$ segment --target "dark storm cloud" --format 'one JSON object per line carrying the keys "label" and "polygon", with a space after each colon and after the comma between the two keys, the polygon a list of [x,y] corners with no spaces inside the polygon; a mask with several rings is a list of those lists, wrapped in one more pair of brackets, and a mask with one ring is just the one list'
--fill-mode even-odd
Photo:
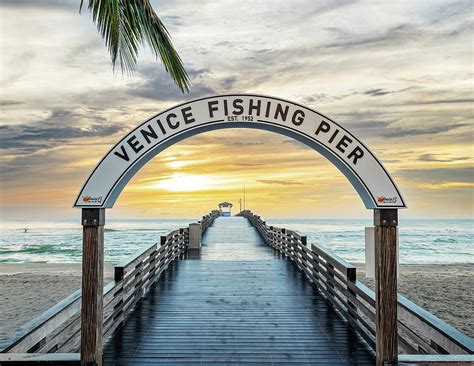
{"label": "dark storm cloud", "polygon": [[157,64],[153,66],[147,66],[143,67],[138,71],[138,75],[142,77],[143,81],[132,86],[129,92],[130,95],[162,101],[177,101],[183,99],[185,97],[190,99],[202,97],[218,93],[213,88],[205,84],[198,79],[205,76],[209,80],[209,71],[204,69],[199,69],[187,68],[187,71],[192,83],[190,94],[183,95],[181,92],[171,79]]}
{"label": "dark storm cloud", "polygon": [[116,133],[122,130],[123,126],[114,124],[108,124],[104,122],[102,118],[96,118],[91,124],[78,123],[78,120],[84,118],[79,114],[74,112],[62,110],[56,110],[52,112],[51,116],[39,122],[32,124],[0,125],[0,149],[14,149],[19,150],[18,153],[28,154],[43,149],[52,148],[66,142],[85,137],[105,137]]}
{"label": "dark storm cloud", "polygon": [[294,181],[286,180],[265,179],[264,179],[261,179],[256,181],[264,184],[275,185],[304,185],[303,183]]}

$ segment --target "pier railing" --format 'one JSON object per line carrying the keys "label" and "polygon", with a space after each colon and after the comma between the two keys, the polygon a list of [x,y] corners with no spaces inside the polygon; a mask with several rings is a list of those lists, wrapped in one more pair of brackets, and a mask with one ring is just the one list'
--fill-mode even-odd
{"label": "pier railing", "polygon": [[[325,297],[330,304],[345,318],[348,323],[367,343],[375,353],[375,292],[356,279],[356,267],[338,256],[328,249],[314,244],[308,247],[307,237],[295,231],[268,225],[258,215],[246,210],[238,214],[248,219],[253,226],[260,232],[266,243],[293,262]],[[401,354],[400,359],[413,364],[427,364],[451,362],[463,362],[464,355],[474,354],[474,344],[473,340],[401,295],[398,295],[398,312],[399,346]]]}
{"label": "pier railing", "polygon": [[201,231],[204,232],[220,214],[220,211],[218,210],[213,210],[208,214],[203,216],[201,220],[199,222],[201,225]]}
{"label": "pier railing", "polygon": [[[159,278],[162,273],[177,259],[185,259],[189,242],[189,228],[180,228],[160,237],[160,242],[149,247],[114,267],[114,280],[103,287],[103,334],[104,340],[123,324],[139,302]],[[55,353],[68,354],[78,352],[80,348],[80,335],[81,319],[80,315],[81,299],[81,289],[75,292],[49,309],[41,315],[26,324],[16,331],[0,341],[0,353],[8,353],[8,358],[0,355],[0,365],[4,364],[7,359],[10,364],[16,361],[20,362],[41,360],[51,362],[60,362],[73,361],[74,357],[67,355],[63,357],[53,356],[49,358],[35,354]],[[219,211],[214,210],[200,221],[202,234],[211,225],[215,218],[219,216]]]}

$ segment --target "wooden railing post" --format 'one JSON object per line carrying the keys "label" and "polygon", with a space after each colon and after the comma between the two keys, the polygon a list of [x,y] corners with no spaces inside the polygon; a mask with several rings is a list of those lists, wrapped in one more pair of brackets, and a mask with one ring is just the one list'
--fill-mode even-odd
{"label": "wooden railing post", "polygon": [[397,305],[397,247],[396,243],[398,219],[398,213],[396,209],[374,209],[375,242],[376,308],[376,365],[381,366],[385,364],[396,364],[398,357]]}
{"label": "wooden railing post", "polygon": [[189,226],[189,238],[188,249],[187,253],[188,259],[199,259],[200,257],[201,250],[202,228],[201,223],[190,223]]}
{"label": "wooden railing post", "polygon": [[102,347],[103,303],[103,277],[104,255],[104,237],[105,209],[99,208],[82,208],[83,242],[82,279],[82,296],[81,319],[81,365],[94,366],[98,366],[102,365]]}

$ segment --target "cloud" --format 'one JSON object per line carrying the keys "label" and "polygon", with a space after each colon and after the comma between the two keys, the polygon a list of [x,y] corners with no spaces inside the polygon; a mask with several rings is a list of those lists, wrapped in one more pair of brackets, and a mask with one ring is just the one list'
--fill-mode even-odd
{"label": "cloud", "polygon": [[[361,137],[370,137],[370,147],[380,153],[392,172],[410,166],[404,177],[417,180],[416,202],[439,202],[439,196],[428,195],[422,186],[423,179],[448,183],[468,178],[463,170],[428,172],[422,168],[440,167],[455,168],[469,164],[472,139],[468,125],[472,119],[471,52],[466,45],[472,34],[472,1],[424,2],[416,5],[402,2],[375,3],[365,0],[275,2],[270,6],[264,2],[253,2],[249,7],[236,0],[195,2],[152,0],[153,5],[170,32],[193,81],[192,94],[182,95],[150,51],[140,52],[137,72],[129,79],[112,72],[108,53],[87,11],[78,15],[79,0],[0,0],[5,37],[2,37],[2,110],[0,137],[4,149],[0,158],[3,171],[12,172],[1,177],[6,196],[14,198],[16,186],[31,187],[31,198],[49,204],[36,189],[40,185],[48,189],[76,186],[114,140],[122,125],[131,127],[151,115],[178,102],[221,92],[244,92],[273,95],[292,100],[296,98],[339,120]],[[336,189],[333,178],[341,177],[343,197],[350,196],[352,188],[326,160],[301,143],[268,132],[220,130],[185,140],[161,153],[164,159],[172,152],[176,165],[158,157],[137,179],[175,172],[211,174],[230,177],[232,184],[258,187],[258,197],[270,198],[275,193],[305,191],[317,172],[327,170],[330,175],[320,174],[328,189],[315,189],[322,198]],[[162,208],[174,212],[203,198],[191,194],[184,199],[170,194],[175,203]],[[460,212],[460,203],[444,193],[453,212]],[[296,207],[304,193],[285,200],[287,207]],[[271,214],[278,214],[275,200],[269,200]],[[157,203],[150,197],[150,207],[163,207]],[[316,204],[323,213],[327,206]],[[245,23],[245,27],[228,26]],[[16,195],[20,200],[26,191]],[[123,202],[131,204],[125,195]]]}
{"label": "cloud", "polygon": [[[438,41],[442,38],[451,38],[456,37],[464,33],[470,33],[472,29],[472,20],[457,22],[453,21],[449,23],[447,15],[442,17],[443,22],[449,26],[439,27],[439,21],[434,19],[425,21],[424,24],[405,23],[399,24],[379,33],[359,34],[361,33],[350,33],[342,29],[332,27],[330,30],[338,36],[336,40],[320,45],[322,49],[344,49],[346,52],[352,48],[360,49],[361,46],[366,47],[391,47],[409,43]],[[452,13],[450,16],[455,17],[462,13],[463,8],[468,15],[470,11],[465,2],[459,10]]]}
{"label": "cloud", "polygon": [[425,100],[409,101],[404,104],[413,105],[420,105],[439,104],[452,104],[467,103],[469,104],[474,103],[474,98],[460,98],[456,99],[445,99],[429,100]]}
{"label": "cloud", "polygon": [[446,183],[456,181],[456,182],[473,183],[474,181],[474,170],[469,166],[465,167],[454,168],[450,167],[444,168],[422,169],[421,168],[413,169],[403,169],[398,171],[397,175],[408,179],[417,181],[425,183],[434,183],[432,184]]}
{"label": "cloud", "polygon": [[362,93],[366,94],[364,95],[375,96],[383,96],[385,95],[395,93],[392,91],[388,91],[384,89],[380,88],[376,88],[374,89],[370,89]]}
{"label": "cloud", "polygon": [[346,49],[363,46],[369,47],[370,46],[377,46],[379,47],[401,43],[419,37],[422,32],[418,29],[406,24],[402,24],[391,28],[385,32],[380,34],[364,36],[357,34],[353,34],[346,36],[341,36],[339,40],[324,44],[322,47],[326,49],[341,48]]}
{"label": "cloud", "polygon": [[23,104],[23,102],[16,100],[0,100],[0,106],[13,106]]}
{"label": "cloud", "polygon": [[[182,100],[184,96],[170,78],[161,68],[158,64],[151,65],[149,64],[138,70],[137,76],[143,80],[133,84],[129,90],[129,95],[162,101],[177,101]],[[186,99],[192,99],[202,97],[218,93],[213,88],[201,81],[201,79],[205,79],[209,80],[210,72],[205,69],[195,69],[188,66],[187,71],[192,83],[191,89],[190,93],[185,95]]]}
{"label": "cloud", "polygon": [[333,0],[325,3],[323,2],[316,2],[312,4],[317,4],[316,8],[312,9],[306,9],[308,10],[303,16],[303,18],[309,18],[316,17],[321,15],[325,15],[327,13],[348,5],[353,4],[357,2],[357,0]]}
{"label": "cloud", "polygon": [[423,135],[433,135],[451,131],[463,127],[470,125],[466,123],[453,123],[451,124],[447,124],[428,127],[423,128],[398,126],[388,125],[387,128],[378,133],[384,137],[393,138],[412,136]]}
{"label": "cloud", "polygon": [[235,85],[237,81],[237,79],[235,76],[231,76],[226,78],[221,83],[223,88],[227,90],[232,89]]}
{"label": "cloud", "polygon": [[419,162],[420,161],[429,162],[445,162],[464,161],[469,160],[469,157],[465,156],[461,157],[451,157],[440,154],[423,154],[418,157]]}
{"label": "cloud", "polygon": [[180,26],[184,24],[182,18],[182,17],[175,15],[162,15],[164,16],[160,16],[160,18],[163,23],[166,27],[171,26]]}
{"label": "cloud", "polygon": [[375,97],[379,97],[391,94],[401,93],[410,90],[418,88],[413,86],[414,87],[408,87],[396,90],[389,90],[380,87],[367,89],[368,90],[354,91],[350,91],[338,94],[329,95],[325,93],[319,93],[306,96],[302,98],[303,102],[308,104],[312,104],[316,102],[329,102],[341,100],[350,97],[359,95]]}
{"label": "cloud", "polygon": [[363,121],[358,121],[352,122],[348,125],[352,131],[357,131],[361,134],[366,136],[377,137],[394,138],[423,135],[434,135],[447,132],[464,127],[469,126],[469,123],[446,123],[442,125],[426,126],[422,128],[414,126],[397,125],[396,122],[377,120],[367,120]]}
{"label": "cloud", "polygon": [[84,116],[78,113],[64,110],[54,110],[49,117],[33,124],[0,125],[0,149],[15,149],[20,150],[24,153],[31,153],[40,149],[51,148],[63,143],[77,139],[87,137],[104,137],[112,135],[123,129],[123,125],[106,123],[101,117],[95,117],[94,123],[83,123]]}
{"label": "cloud", "polygon": [[265,179],[261,179],[256,181],[264,184],[275,185],[304,185],[304,183],[293,181],[287,180],[283,180]]}
{"label": "cloud", "polygon": [[80,2],[73,0],[0,0],[0,6],[9,6],[18,8],[19,7],[44,8],[50,8],[54,9],[67,8],[75,8],[78,12],[79,8]]}

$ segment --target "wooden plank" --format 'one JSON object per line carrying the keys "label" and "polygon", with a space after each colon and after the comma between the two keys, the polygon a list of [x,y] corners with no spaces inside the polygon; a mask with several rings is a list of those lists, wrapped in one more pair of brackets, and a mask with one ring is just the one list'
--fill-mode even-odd
{"label": "wooden plank", "polygon": [[66,323],[64,327],[60,328],[54,335],[54,333],[50,334],[47,338],[48,340],[42,347],[37,349],[34,353],[47,353],[56,352],[56,350],[62,347],[65,341],[80,331],[80,327],[81,321],[79,311],[76,316],[74,316]]}
{"label": "wooden plank", "polygon": [[349,282],[347,286],[351,289],[366,302],[370,305],[375,308],[375,292],[360,281],[355,281],[355,283]]}
{"label": "wooden plank", "polygon": [[346,277],[350,278],[354,277],[355,280],[355,274],[356,268],[350,263],[338,256],[332,251],[326,248],[321,247],[317,245],[312,244],[311,248],[313,252],[322,257],[330,264],[337,269],[343,273]]}
{"label": "wooden plank", "polygon": [[402,295],[398,295],[397,298],[400,315],[400,318],[406,320],[410,319],[412,323],[417,324],[418,330],[441,346],[450,353],[463,353],[474,354],[474,339],[470,338],[453,327],[444,322],[431,313],[410,301]]}
{"label": "wooden plank", "polygon": [[403,355],[399,355],[399,362],[401,363],[419,365],[438,365],[447,366],[474,365],[474,355],[408,355],[401,354]]}
{"label": "wooden plank", "polygon": [[81,289],[77,291],[47,310],[42,314],[31,321],[27,323],[18,330],[0,341],[0,352],[26,353],[29,349],[33,347],[48,334],[52,332],[71,317],[79,312],[80,306]]}
{"label": "wooden plank", "polygon": [[[204,365],[237,364],[305,364],[338,365],[352,363],[362,365],[373,365],[374,358],[364,341],[351,330],[344,320],[306,280],[296,267],[278,258],[275,251],[268,246],[259,238],[256,229],[245,225],[245,219],[237,220],[226,218],[213,223],[212,238],[220,236],[229,240],[206,241],[207,245],[200,261],[176,261],[160,276],[160,284],[152,287],[148,295],[142,299],[123,326],[109,340],[105,348],[104,359],[107,364],[170,364],[183,365],[200,364]],[[255,250],[261,260],[233,260],[232,256],[241,257]],[[212,255],[213,250],[226,253],[226,260],[206,260],[207,255]],[[256,241],[242,242],[243,238],[251,238]],[[236,222],[238,229],[232,227]],[[300,262],[304,269],[308,268]]]}
{"label": "wooden plank", "polygon": [[41,365],[73,366],[80,365],[80,353],[51,353],[47,354],[39,353],[0,353],[0,365],[5,366],[11,366],[34,365],[43,366]]}
{"label": "wooden plank", "polygon": [[153,244],[142,252],[139,252],[133,255],[114,267],[115,275],[115,281],[119,282],[122,279],[135,269],[136,266],[140,264],[152,253],[157,250],[157,244]]}

